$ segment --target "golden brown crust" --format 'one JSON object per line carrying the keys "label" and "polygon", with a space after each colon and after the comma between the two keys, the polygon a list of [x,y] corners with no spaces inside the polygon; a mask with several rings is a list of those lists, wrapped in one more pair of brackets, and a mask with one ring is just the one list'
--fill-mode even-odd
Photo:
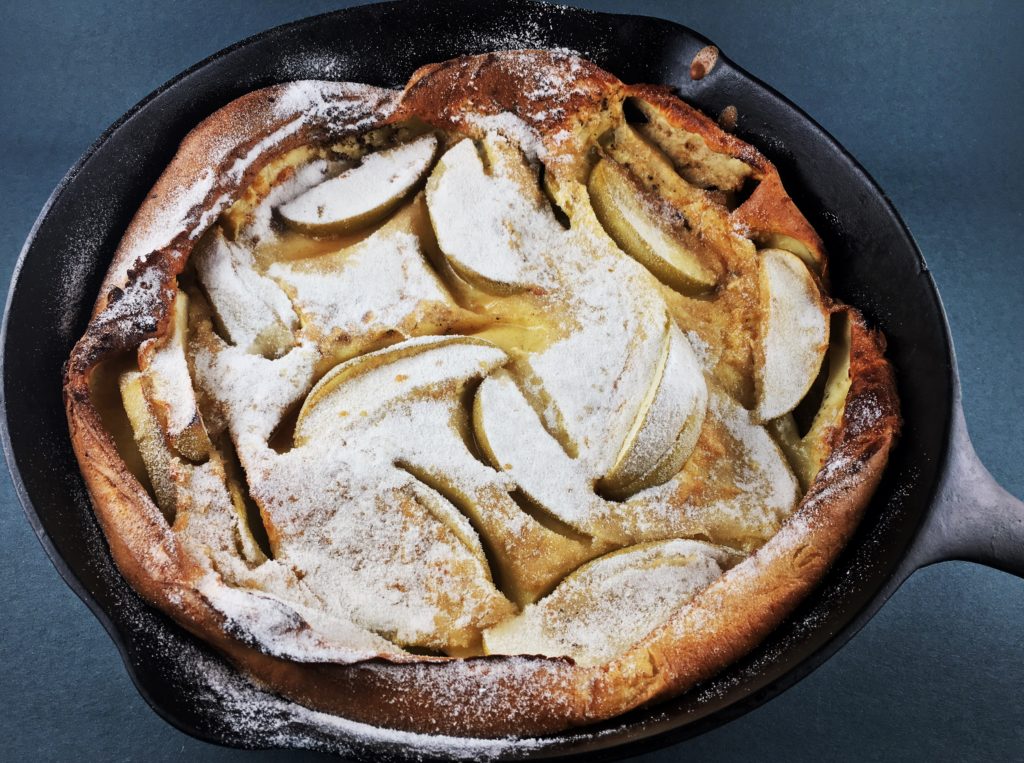
{"label": "golden brown crust", "polygon": [[682,130],[700,135],[711,150],[736,158],[751,166],[762,176],[769,174],[774,168],[756,148],[723,131],[711,118],[682,101],[672,93],[670,88],[665,86],[642,84],[627,87],[628,95],[651,103],[674,126]]}
{"label": "golden brown crust", "polygon": [[751,167],[758,184],[752,193],[731,215],[734,222],[761,243],[778,245],[777,239],[773,242],[772,237],[787,237],[806,247],[810,259],[824,267],[825,261],[823,244],[819,236],[797,207],[785,190],[777,170],[757,149],[724,131],[710,118],[674,96],[668,88],[649,85],[630,86],[626,93],[631,97],[638,98],[654,106],[671,125],[681,130],[700,135],[711,150],[738,159]]}
{"label": "golden brown crust", "polygon": [[576,135],[612,102],[621,100],[625,87],[616,78],[591,63],[566,53],[547,51],[519,51],[515,56],[499,53],[460,57],[446,62],[425,66],[415,72],[407,84],[396,119],[414,115],[438,127],[463,131],[475,125],[466,116],[485,117],[509,113],[535,127],[550,148],[555,148],[559,143],[553,138],[563,131]]}
{"label": "golden brown crust", "polygon": [[[564,658],[488,657],[457,660],[414,658],[404,664],[382,658],[350,664],[301,662],[278,658],[230,636],[220,615],[198,591],[199,567],[180,547],[152,499],[124,464],[90,396],[90,378],[96,366],[165,331],[176,279],[201,232],[269,159],[294,146],[409,117],[471,133],[481,125],[466,122],[469,103],[482,116],[512,112],[538,132],[550,156],[573,153],[563,134],[575,135],[610,103],[637,96],[654,105],[672,123],[702,136],[709,147],[747,163],[761,183],[732,216],[749,230],[782,234],[797,240],[821,257],[821,241],[784,191],[774,167],[764,157],[661,88],[624,85],[595,66],[563,54],[533,51],[459,59],[423,68],[414,74],[396,111],[394,93],[326,83],[314,86],[319,98],[282,105],[283,86],[259,91],[228,104],[191,132],[132,223],[114,259],[89,328],[75,348],[65,370],[65,401],[73,445],[100,521],[119,569],[143,596],[189,630],[219,647],[241,670],[303,704],[365,722],[411,731],[485,737],[544,734],[608,718],[641,704],[676,694],[717,672],[761,642],[820,580],[852,533],[881,476],[899,428],[898,400],[881,336],[871,332],[851,309],[851,385],[841,425],[833,431],[834,450],[794,515],[768,543],[697,596],[664,625],[609,663],[586,668]],[[174,208],[175,189],[200,184],[207,171],[214,179],[188,208]],[[167,226],[169,210],[180,216],[174,234],[148,252],[146,245]],[[543,91],[553,72],[577,84],[560,95]]]}

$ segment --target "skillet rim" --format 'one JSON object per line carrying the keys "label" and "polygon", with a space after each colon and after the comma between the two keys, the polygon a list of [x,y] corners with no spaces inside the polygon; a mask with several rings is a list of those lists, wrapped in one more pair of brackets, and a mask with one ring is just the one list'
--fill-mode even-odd
{"label": "skillet rim", "polygon": [[[863,606],[856,609],[843,626],[761,688],[729,704],[686,721],[686,716],[677,712],[674,722],[657,708],[637,711],[615,719],[622,728],[592,740],[603,755],[642,752],[703,733],[759,706],[805,677],[838,650],[871,618],[911,570],[903,570],[930,513],[950,455],[950,433],[959,387],[951,335],[939,292],[916,241],[890,199],[873,178],[841,144],[799,106],[722,54],[718,66],[727,67],[735,78],[792,113],[848,164],[856,177],[880,203],[899,237],[916,257],[917,277],[925,276],[924,291],[937,311],[950,383],[950,409],[944,418],[937,470],[914,527],[908,528],[900,559]],[[161,717],[192,736],[222,744],[235,744],[181,723],[142,686],[137,666],[129,652],[130,635],[121,631],[60,554],[45,529],[22,478],[10,436],[7,403],[7,351],[12,306],[23,267],[50,212],[91,159],[111,137],[154,100],[200,70],[238,50],[309,23],[346,14],[360,8],[393,9],[413,4],[398,1],[341,9],[288,22],[259,32],[216,52],[173,77],[139,101],[100,135],[55,187],[32,226],[13,269],[0,332],[0,407],[3,411],[0,438],[15,490],[36,536],[60,575],[103,625],[115,643],[136,689]],[[563,14],[624,21],[640,18],[686,40],[712,44],[704,36],[676,22],[649,16],[591,11],[587,9],[552,6],[532,0],[513,0],[511,5],[535,12],[554,9]],[[560,757],[565,753],[586,754],[596,746],[584,740],[570,749],[555,747],[537,750],[527,757]],[[638,725],[633,717],[638,712],[655,716]],[[625,735],[629,738],[611,748],[608,743]],[[468,0],[447,0],[449,5],[460,5]],[[487,10],[503,4],[486,2]]]}

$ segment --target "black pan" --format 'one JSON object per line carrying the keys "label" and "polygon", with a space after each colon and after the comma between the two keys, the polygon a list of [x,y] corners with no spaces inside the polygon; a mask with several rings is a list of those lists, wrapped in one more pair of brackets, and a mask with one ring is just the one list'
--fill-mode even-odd
{"label": "black pan", "polygon": [[327,78],[399,87],[417,66],[463,54],[513,47],[574,48],[626,81],[670,84],[692,103],[713,116],[730,104],[739,110],[738,136],[760,148],[778,167],[789,191],[824,239],[829,252],[836,295],[858,308],[887,335],[905,416],[903,436],[859,530],[818,590],[775,633],[746,659],[684,696],[598,726],[598,734],[566,735],[550,745],[488,750],[505,758],[635,754],[702,733],[758,706],[809,674],[849,639],[916,568],[944,559],[969,559],[1024,575],[1024,505],[997,486],[975,455],[966,433],[951,339],[936,288],[915,242],[884,194],[852,157],[809,117],[772,89],[723,57],[710,75],[695,83],[688,77],[691,58],[709,41],[688,29],[665,21],[516,2],[412,0],[340,11],[272,29],[218,53],[160,88],[111,127],[64,178],[46,205],[27,239],[13,280],[4,319],[2,378],[5,455],[28,518],[60,574],[106,626],[141,694],[162,717],[192,736],[227,745],[257,747],[311,746],[373,759],[410,756],[409,743],[355,736],[344,725],[326,729],[265,696],[265,710],[254,719],[237,699],[261,694],[236,682],[225,694],[223,663],[202,644],[141,600],[116,571],[95,519],[71,450],[60,395],[61,365],[81,331],[121,233],[187,131],[207,115],[247,91],[290,79]]}

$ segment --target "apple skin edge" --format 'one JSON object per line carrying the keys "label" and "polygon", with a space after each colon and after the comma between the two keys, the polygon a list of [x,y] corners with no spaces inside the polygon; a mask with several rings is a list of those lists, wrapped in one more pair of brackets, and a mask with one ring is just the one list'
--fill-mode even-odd
{"label": "apple skin edge", "polygon": [[[419,183],[432,166],[438,149],[438,140],[434,135],[428,134],[410,142],[370,155],[363,163],[317,185],[277,209],[278,213],[288,226],[299,232],[316,236],[351,233],[382,220],[402,202]],[[382,183],[378,177],[389,164],[396,166],[392,168],[394,175],[390,182]],[[355,198],[356,203],[346,203]]]}

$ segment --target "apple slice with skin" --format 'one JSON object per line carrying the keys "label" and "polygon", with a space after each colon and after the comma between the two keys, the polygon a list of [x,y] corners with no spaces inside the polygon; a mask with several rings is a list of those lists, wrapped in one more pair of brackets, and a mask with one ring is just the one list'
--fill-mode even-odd
{"label": "apple slice with skin", "polygon": [[278,208],[279,215],[291,227],[301,232],[316,235],[326,235],[352,232],[380,220],[399,205],[429,170],[437,150],[438,140],[432,135],[426,135],[408,143],[367,155],[359,165],[319,184]]}
{"label": "apple slice with skin", "polygon": [[679,471],[695,445],[706,412],[708,393],[702,371],[686,338],[672,320],[668,318],[662,353],[650,386],[631,429],[624,438],[614,465],[598,484],[599,489],[607,496],[621,500],[642,489],[664,482]]}
{"label": "apple slice with skin", "polygon": [[649,193],[664,200],[670,216],[678,212],[685,221],[699,221],[699,236],[684,225],[675,224],[672,229],[685,247],[692,251],[701,264],[718,277],[723,268],[720,255],[732,253],[753,257],[755,253],[754,245],[736,231],[727,208],[713,199],[705,190],[692,185],[677,173],[671,161],[661,150],[640,134],[630,124],[622,123],[611,133],[605,143],[605,155],[630,171],[632,177]]}
{"label": "apple slice with skin", "polygon": [[794,510],[801,495],[799,484],[779,444],[748,410],[708,380],[708,408],[696,446],[680,471],[663,484],[641,491],[622,503],[613,503],[614,518],[635,541],[654,541],[675,537],[709,537],[735,548],[753,551],[776,533],[782,523]]}
{"label": "apple slice with skin", "polygon": [[620,248],[643,265],[663,283],[685,294],[700,294],[715,287],[717,279],[713,271],[704,265],[690,248],[684,245],[665,220],[661,219],[646,198],[644,190],[627,169],[610,159],[601,158],[593,169],[587,186],[591,202],[598,219]]}
{"label": "apple slice with skin", "polygon": [[[456,423],[466,386],[508,359],[503,350],[473,337],[431,337],[409,340],[343,363],[327,374],[309,394],[295,424],[295,447],[282,456],[308,482],[288,510],[315,511],[320,519],[316,531],[302,525],[280,525],[280,546],[294,548],[324,542],[336,547],[373,547],[376,558],[403,559],[414,567],[399,596],[369,568],[347,553],[332,555],[303,581],[320,595],[333,596],[340,584],[353,592],[354,620],[405,645],[464,650],[479,640],[479,630],[507,616],[514,608],[494,585],[483,549],[490,537],[468,508],[486,510],[502,500],[516,509],[505,490],[468,450]],[[422,620],[409,620],[408,613],[418,611],[417,602],[431,602],[431,613]],[[497,526],[512,525],[501,504],[492,515]],[[324,505],[323,496],[336,493],[339,477],[346,488],[336,501]],[[436,569],[436,574],[422,575],[421,564]],[[273,519],[276,510],[272,503],[267,510]]]}
{"label": "apple slice with skin", "polygon": [[371,235],[354,245],[329,253],[296,261],[274,263],[267,272],[288,294],[301,321],[304,336],[313,339],[325,357],[325,364],[330,360],[343,361],[381,346],[394,335],[469,334],[492,321],[459,307],[446,286],[425,259],[424,238],[430,233],[424,200],[421,192]]}
{"label": "apple slice with skin", "polygon": [[[233,549],[248,564],[259,564],[266,559],[252,533],[242,492],[236,481],[227,475],[224,462],[211,444],[203,464],[198,465],[181,460],[170,447],[168,437],[147,397],[145,372],[129,371],[119,377],[119,386],[123,405],[131,426],[132,432],[152,487],[156,504],[166,519],[186,542],[193,528],[201,528],[199,542],[204,554],[208,553],[212,536],[202,534],[212,532],[211,527],[217,526],[221,538],[230,538],[230,542],[222,542],[220,547]],[[219,484],[230,504],[230,510],[216,500],[210,501],[211,478]],[[191,524],[187,515],[194,507],[206,514],[205,525]],[[228,565],[235,555],[229,554],[221,560]]]}
{"label": "apple slice with skin", "polygon": [[798,476],[804,491],[810,487],[831,451],[829,434],[842,417],[851,382],[849,373],[850,365],[851,337],[849,313],[836,315],[837,325],[831,332],[830,344],[828,352],[828,368],[821,403],[806,434],[801,438],[793,415],[786,415],[771,421],[770,426]]}
{"label": "apple slice with skin", "polygon": [[520,151],[501,137],[489,134],[483,139],[483,150],[489,160],[491,175],[485,169],[483,160],[473,141],[463,140],[447,151],[438,162],[426,186],[427,205],[438,246],[457,275],[480,290],[493,294],[504,295],[527,290],[536,285],[543,272],[551,242],[562,238],[563,230],[537,187],[533,171],[528,168]]}
{"label": "apple slice with skin", "polygon": [[195,265],[197,274],[215,312],[216,317],[228,340],[244,351],[271,357],[279,357],[294,345],[293,329],[298,327],[298,319],[285,292],[272,280],[258,272],[252,254],[248,249],[227,241],[220,228],[215,228],[204,236],[191,258]]}
{"label": "apple slice with skin", "polygon": [[604,501],[592,491],[592,482],[576,460],[570,457],[559,443],[544,427],[537,413],[510,374],[498,371],[485,378],[479,387],[473,401],[472,422],[477,445],[494,468],[509,474],[528,497],[543,510],[580,533],[619,543],[627,539],[618,528],[605,521],[609,513]]}
{"label": "apple slice with skin", "polygon": [[[398,399],[414,395],[417,391],[458,379],[481,375],[508,359],[501,349],[487,341],[463,336],[429,336],[404,342],[379,351],[359,356],[335,367],[309,392],[300,411],[295,428],[296,445],[300,444],[323,426],[330,430],[345,426],[345,420],[356,422],[391,404]],[[436,363],[427,362],[434,358],[438,359]]]}
{"label": "apple slice with skin", "polygon": [[458,508],[442,495],[422,482],[416,482],[410,488],[420,505],[424,506],[439,522],[447,527],[453,534],[476,558],[480,563],[488,580],[492,579],[487,558],[479,538],[466,516],[459,512]]}
{"label": "apple slice with skin", "polygon": [[[456,422],[463,413],[462,398],[465,384],[488,373],[508,359],[504,352],[490,343],[469,337],[431,337],[409,341],[347,362],[328,374],[310,393],[299,415],[295,430],[296,454],[307,445],[343,439],[375,442],[373,458],[388,462],[432,491],[433,500],[420,501],[456,538],[471,537],[466,523],[451,513],[455,508],[466,517],[488,551],[496,576],[507,595],[521,605],[534,600],[546,593],[573,568],[608,549],[608,545],[548,526],[541,517],[534,516],[512,498],[509,481],[473,457]],[[416,417],[409,418],[409,406],[420,406]],[[479,545],[469,542],[464,545],[476,554]]]}
{"label": "apple slice with skin", "polygon": [[[612,548],[608,543],[580,535],[561,523],[547,519],[545,510],[529,512],[510,496],[508,484],[478,462],[467,452],[459,455],[457,469],[452,466],[455,442],[440,460],[437,454],[421,452],[402,462],[399,466],[441,495],[467,517],[488,550],[492,567],[504,594],[520,606],[533,602],[547,593],[570,572],[586,561]],[[457,536],[457,528],[449,526]]]}
{"label": "apple slice with skin", "polygon": [[177,509],[177,493],[174,477],[174,455],[168,445],[161,426],[146,397],[142,372],[130,371],[120,375],[119,384],[123,404],[130,423],[134,437],[151,483],[157,504],[167,520],[173,522]]}
{"label": "apple slice with skin", "polygon": [[166,337],[147,341],[140,349],[140,365],[144,392],[171,446],[183,457],[193,462],[200,462],[207,458],[213,446],[199,412],[188,366],[185,347],[187,340],[189,302],[186,294],[180,290],[176,296],[172,313],[172,324]]}
{"label": "apple slice with skin", "polygon": [[764,314],[758,351],[761,356],[755,379],[757,391],[756,414],[761,421],[769,421],[792,411],[800,402],[816,379],[829,343],[829,313],[818,287],[806,266],[798,256],[781,249],[761,250],[760,290]]}
{"label": "apple slice with skin", "polygon": [[661,624],[740,559],[742,555],[728,549],[693,540],[669,540],[635,546],[610,553],[583,565],[564,580],[544,599],[526,607],[520,615],[484,631],[484,646],[487,654],[569,656],[582,665],[594,665],[609,659],[634,644]]}

